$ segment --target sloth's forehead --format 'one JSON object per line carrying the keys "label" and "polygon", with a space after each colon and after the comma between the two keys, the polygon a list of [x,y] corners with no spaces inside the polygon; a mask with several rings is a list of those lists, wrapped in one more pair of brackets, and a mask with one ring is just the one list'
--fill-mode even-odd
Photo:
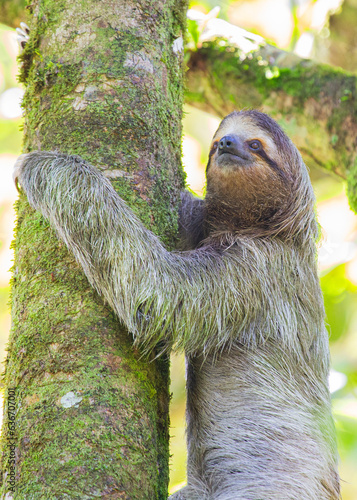
{"label": "sloth's forehead", "polygon": [[249,140],[258,139],[266,145],[272,148],[275,146],[274,142],[269,132],[263,129],[258,125],[254,121],[251,117],[239,115],[234,116],[228,115],[221,123],[212,140],[216,141],[227,135],[238,135],[243,140]]}

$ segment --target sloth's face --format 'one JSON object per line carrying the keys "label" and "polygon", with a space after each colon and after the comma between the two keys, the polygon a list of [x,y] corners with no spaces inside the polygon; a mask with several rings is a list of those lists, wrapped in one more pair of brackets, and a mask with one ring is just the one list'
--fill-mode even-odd
{"label": "sloth's face", "polygon": [[[283,178],[287,176],[286,167],[283,162],[282,151],[279,151],[279,145],[274,142],[272,134],[257,124],[253,117],[248,114],[243,114],[235,113],[228,116],[223,120],[212,141],[211,146],[207,171],[212,167],[221,171],[222,174],[232,175],[232,171],[242,169],[248,169],[255,170],[258,168],[263,177],[269,175],[269,171]],[[266,116],[260,113],[255,112],[259,116]]]}
{"label": "sloth's face", "polygon": [[221,123],[212,141],[207,170],[207,199],[235,207],[240,216],[250,220],[249,224],[255,221],[269,218],[287,202],[292,189],[293,172],[291,165],[295,163],[297,151],[290,141],[277,124],[269,117],[257,111],[248,111],[228,115]]}

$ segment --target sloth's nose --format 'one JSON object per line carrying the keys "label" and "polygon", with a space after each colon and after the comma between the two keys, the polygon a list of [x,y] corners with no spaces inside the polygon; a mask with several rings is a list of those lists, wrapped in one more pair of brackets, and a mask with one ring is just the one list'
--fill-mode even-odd
{"label": "sloth's nose", "polygon": [[236,135],[226,135],[219,141],[218,150],[218,155],[226,153],[238,156],[244,159],[250,158],[245,150],[243,141]]}
{"label": "sloth's nose", "polygon": [[227,135],[222,138],[219,143],[219,149],[224,151],[227,152],[231,151],[234,146],[237,145],[237,139],[233,136]]}

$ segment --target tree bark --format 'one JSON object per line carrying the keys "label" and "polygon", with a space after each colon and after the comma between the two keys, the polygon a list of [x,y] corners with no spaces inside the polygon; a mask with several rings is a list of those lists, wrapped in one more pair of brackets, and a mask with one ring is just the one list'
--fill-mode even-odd
{"label": "tree bark", "polygon": [[[21,196],[18,205],[18,223],[15,242],[15,258],[12,295],[12,326],[5,376],[7,399],[2,439],[3,457],[3,480],[1,495],[21,499],[90,498],[163,499],[167,497],[168,471],[168,394],[169,372],[168,359],[144,359],[139,351],[134,351],[131,339],[110,309],[89,285],[84,275],[47,223]],[[127,1],[87,0],[83,2],[40,0],[33,4],[30,40],[21,56],[23,61],[22,80],[26,82],[24,150],[58,150],[65,153],[78,154],[104,171],[120,194],[148,227],[162,238],[170,249],[175,245],[179,193],[184,184],[180,161],[182,90],[182,59],[180,44],[185,24],[186,0]],[[11,472],[15,456],[15,477]]]}

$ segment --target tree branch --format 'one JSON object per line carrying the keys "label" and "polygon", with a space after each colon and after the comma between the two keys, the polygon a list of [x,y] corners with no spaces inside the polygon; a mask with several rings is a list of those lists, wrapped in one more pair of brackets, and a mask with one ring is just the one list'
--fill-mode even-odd
{"label": "tree branch", "polygon": [[357,151],[356,92],[356,76],[340,69],[302,59],[265,43],[255,46],[252,51],[246,53],[234,43],[222,40],[211,42],[206,42],[196,52],[190,52],[186,102],[203,110],[222,116],[236,109],[247,108],[259,108],[273,116],[284,128],[301,151],[308,165],[322,167],[345,178],[356,162]]}

